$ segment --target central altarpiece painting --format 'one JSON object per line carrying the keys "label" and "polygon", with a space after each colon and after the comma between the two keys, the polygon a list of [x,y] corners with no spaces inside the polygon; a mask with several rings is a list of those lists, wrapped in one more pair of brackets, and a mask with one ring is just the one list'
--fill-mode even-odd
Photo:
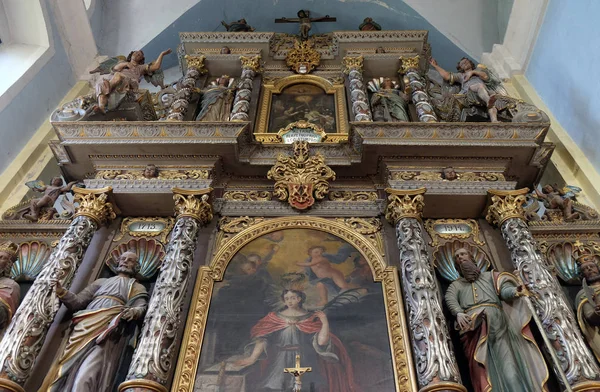
{"label": "central altarpiece painting", "polygon": [[[59,165],[48,186],[41,179],[26,183],[36,195],[6,210],[0,223],[0,392],[48,391],[191,392],[467,392],[600,391],[600,323],[597,316],[600,293],[600,222],[598,212],[577,200],[581,190],[563,183],[550,172],[554,185],[543,185],[554,145],[544,141],[550,125],[545,113],[523,100],[509,96],[494,71],[465,57],[444,65],[433,59],[427,31],[385,30],[369,17],[356,30],[310,35],[311,23],[335,23],[335,18],[300,10],[296,18],[279,18],[276,23],[299,23],[299,35],[256,31],[244,19],[222,23],[228,32],[181,32],[179,47],[152,54],[134,50],[127,59],[116,57],[100,64],[89,93],[57,108],[50,119],[59,139],[49,143]],[[177,56],[182,77],[166,81],[161,69],[165,56]]]}

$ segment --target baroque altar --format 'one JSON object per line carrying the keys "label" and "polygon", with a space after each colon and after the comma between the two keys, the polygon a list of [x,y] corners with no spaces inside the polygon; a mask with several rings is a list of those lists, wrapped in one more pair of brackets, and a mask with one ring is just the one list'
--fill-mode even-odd
{"label": "baroque altar", "polygon": [[[427,31],[384,30],[368,17],[359,30],[310,35],[310,23],[320,21],[305,11],[299,12],[300,35],[256,31],[244,20],[224,24],[228,32],[182,32],[177,50],[166,50],[146,65],[141,50],[104,64],[91,92],[56,109],[50,118],[59,140],[50,143],[61,174],[48,185],[38,181],[27,185],[42,194],[9,209],[0,220],[0,256],[6,254],[6,278],[19,286],[19,300],[4,309],[0,347],[0,391],[43,391],[76,390],[89,381],[100,391],[291,391],[296,380],[283,369],[300,368],[296,355],[312,371],[302,373],[301,391],[507,391],[519,384],[526,391],[600,391],[599,339],[600,219],[596,210],[577,201],[578,189],[565,184],[544,186],[544,174],[555,145],[544,141],[550,125],[547,115],[532,105],[508,94],[493,71],[468,59],[457,59],[459,72],[448,72],[432,58]],[[164,56],[178,56],[181,78],[165,82],[160,68]],[[139,84],[143,77],[158,88],[153,90]]]}

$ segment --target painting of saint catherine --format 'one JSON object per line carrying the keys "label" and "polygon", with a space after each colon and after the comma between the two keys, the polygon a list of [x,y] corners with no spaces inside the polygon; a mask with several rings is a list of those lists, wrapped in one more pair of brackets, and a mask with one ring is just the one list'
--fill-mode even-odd
{"label": "painting of saint catherine", "polygon": [[333,94],[326,94],[320,87],[306,83],[299,83],[286,88],[279,94],[273,94],[272,99],[268,131],[276,133],[291,123],[298,121],[306,121],[314,124],[322,128],[325,132],[332,133],[336,133],[335,106],[335,98]]}
{"label": "painting of saint catherine", "polygon": [[287,229],[262,236],[244,246],[230,261],[223,280],[215,285],[194,388],[194,392],[259,392],[292,391],[295,378],[283,370],[294,366],[296,355],[300,355],[301,365],[313,369],[302,377],[302,391],[327,392],[395,391],[394,376],[381,283],[374,282],[369,264],[354,247],[345,241],[327,233],[309,229]]}

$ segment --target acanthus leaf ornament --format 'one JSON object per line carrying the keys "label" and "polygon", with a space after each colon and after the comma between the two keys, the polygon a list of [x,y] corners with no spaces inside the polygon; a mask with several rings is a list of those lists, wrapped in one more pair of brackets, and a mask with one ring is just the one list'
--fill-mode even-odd
{"label": "acanthus leaf ornament", "polygon": [[511,218],[524,218],[525,215],[523,205],[526,201],[526,194],[530,191],[527,187],[522,189],[511,191],[489,190],[488,192],[491,197],[491,204],[487,210],[486,219],[490,224],[494,224],[501,226],[503,222]]}
{"label": "acanthus leaf ornament", "polygon": [[296,41],[294,44],[294,49],[290,50],[287,55],[285,60],[287,65],[294,70],[294,72],[301,74],[309,74],[314,68],[318,67],[320,63],[321,55],[314,47],[314,43],[310,39],[302,42]]}
{"label": "acanthus leaf ornament", "polygon": [[263,69],[262,68],[261,59],[262,59],[260,55],[256,55],[258,56],[240,56],[240,60],[242,65],[242,68],[246,69],[250,69],[256,73],[261,73]]}
{"label": "acanthus leaf ornament", "polygon": [[312,206],[316,200],[320,200],[326,197],[329,191],[329,181],[335,180],[335,173],[330,167],[325,164],[325,158],[319,154],[309,157],[309,144],[305,141],[297,141],[293,143],[294,156],[279,155],[276,164],[267,172],[267,178],[275,180],[274,190],[273,195],[281,201],[287,200],[292,207],[300,210],[304,210]]}
{"label": "acanthus leaf ornament", "polygon": [[212,207],[208,201],[210,192],[212,191],[212,188],[208,188],[200,190],[192,190],[177,188],[173,188],[173,198],[175,201],[175,207],[174,207],[177,218],[187,216],[196,219],[202,224],[206,224],[212,220],[213,216]]}
{"label": "acanthus leaf ornament", "polygon": [[345,74],[349,74],[351,70],[355,70],[361,72],[363,71],[363,57],[361,56],[347,56],[343,58],[343,64],[344,66],[343,71]]}
{"label": "acanthus leaf ornament", "polygon": [[93,220],[99,225],[101,225],[116,218],[117,214],[120,212],[116,206],[109,201],[113,188],[109,187],[98,189],[89,189],[74,187],[73,191],[75,195],[74,202],[79,204],[76,211],[75,217],[80,216],[85,216]]}
{"label": "acanthus leaf ornament", "polygon": [[424,205],[424,195],[426,191],[426,188],[420,188],[412,190],[395,190],[387,187],[386,191],[389,195],[385,216],[388,221],[393,224],[397,223],[401,218],[416,218],[420,221]]}

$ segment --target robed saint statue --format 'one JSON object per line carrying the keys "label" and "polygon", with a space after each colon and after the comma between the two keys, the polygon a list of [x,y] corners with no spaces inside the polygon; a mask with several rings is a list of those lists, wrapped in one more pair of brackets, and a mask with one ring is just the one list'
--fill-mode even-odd
{"label": "robed saint statue", "polygon": [[48,390],[52,392],[98,392],[111,391],[122,353],[131,337],[126,331],[128,323],[142,318],[147,308],[147,290],[134,278],[139,270],[138,257],[134,252],[128,251],[120,256],[116,270],[117,276],[105,279],[97,279],[77,295],[61,287],[57,282],[55,287],[56,293],[62,303],[73,312],[73,327],[66,346],[52,375],[53,380]]}
{"label": "robed saint statue", "polygon": [[455,325],[459,332],[464,351],[469,362],[471,381],[476,392],[534,392],[547,391],[548,370],[530,329],[531,313],[527,305],[523,300],[526,290],[512,274],[493,271],[480,272],[467,248],[456,249],[454,261],[461,277],[451,283],[444,297],[450,311],[456,318]]}

